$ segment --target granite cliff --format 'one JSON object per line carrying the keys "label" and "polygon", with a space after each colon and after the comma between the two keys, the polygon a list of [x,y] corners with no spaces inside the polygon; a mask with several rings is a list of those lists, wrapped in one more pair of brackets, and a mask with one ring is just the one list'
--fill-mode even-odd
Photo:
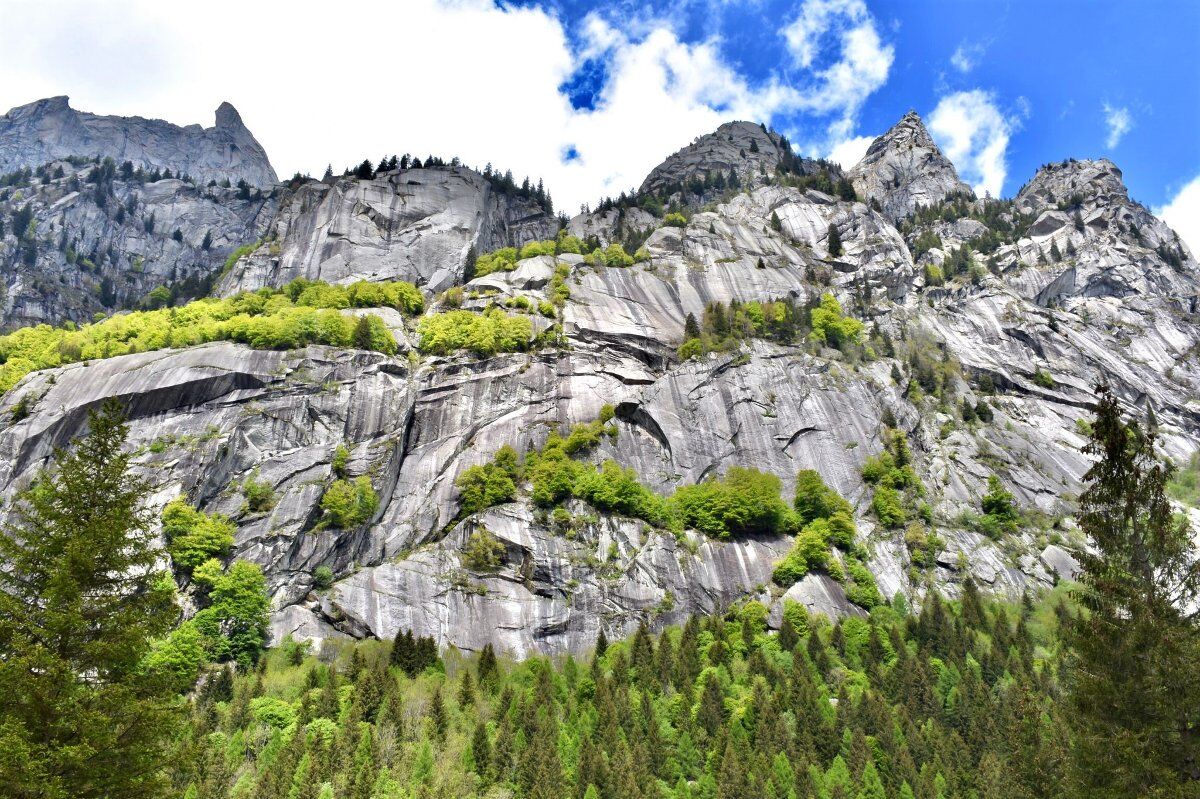
{"label": "granite cliff", "polygon": [[[519,454],[543,446],[552,432],[597,419],[611,405],[613,431],[581,458],[616,461],[660,495],[744,465],[776,474],[790,499],[800,469],[813,469],[855,508],[856,544],[882,595],[919,596],[933,584],[953,594],[968,574],[990,591],[1013,595],[1073,573],[1072,550],[1084,545],[1069,518],[1087,461],[1080,451],[1094,385],[1106,380],[1131,411],[1154,412],[1167,456],[1183,462],[1200,448],[1200,267],[1172,230],[1128,197],[1117,168],[1104,160],[1044,167],[1013,200],[976,200],[910,113],[847,173],[811,172],[854,184],[850,197],[814,189],[802,167],[780,176],[779,140],[756,125],[733,123],[674,155],[653,172],[633,202],[570,219],[566,231],[606,246],[640,230],[632,264],[553,248],[465,282],[473,255],[556,236],[557,220],[460,167],[421,168],[297,185],[239,216],[235,202],[217,204],[257,246],[218,280],[220,294],[280,286],[298,277],[338,283],[405,279],[425,289],[429,313],[499,309],[531,316],[532,337],[522,352],[433,354],[421,345],[420,320],[378,310],[400,346],[395,357],[361,349],[314,346],[292,351],[256,350],[230,342],[136,353],[35,372],[2,397],[0,415],[15,420],[0,432],[0,486],[9,495],[82,427],[88,409],[110,395],[127,403],[139,467],[154,479],[158,505],[180,495],[204,511],[225,513],[238,524],[233,556],[262,564],[272,592],[274,637],[390,636],[402,628],[472,651],[490,642],[515,653],[579,651],[602,630],[623,635],[645,620],[658,627],[753,596],[778,611],[787,598],[832,615],[863,613],[832,574],[815,569],[792,585],[773,585],[772,570],[793,544],[784,534],[715,540],[690,529],[678,534],[571,499],[551,515],[522,492],[515,500],[463,515],[457,477],[510,444]],[[864,325],[860,346],[726,331],[713,345],[680,355],[690,315],[708,332],[717,311],[771,301],[807,316],[827,294]],[[863,467],[901,436],[923,493],[903,524],[882,523]],[[369,518],[347,530],[318,524],[340,446],[350,452],[339,473],[368,479],[380,502]],[[1019,525],[999,533],[979,524],[980,501],[994,475],[1023,511]],[[727,178],[702,204],[680,203],[673,186],[719,172]],[[501,545],[495,560],[481,569],[465,554],[474,535],[484,530]],[[269,484],[275,502],[252,513],[242,493],[249,478]],[[332,571],[332,586],[317,586],[318,567]],[[663,222],[674,201],[683,218]]]}

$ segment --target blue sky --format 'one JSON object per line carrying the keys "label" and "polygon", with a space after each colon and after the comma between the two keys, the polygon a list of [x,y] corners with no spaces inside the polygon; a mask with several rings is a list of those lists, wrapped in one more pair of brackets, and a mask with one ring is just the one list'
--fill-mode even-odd
{"label": "blue sky", "polygon": [[[853,130],[862,136],[882,132],[911,107],[928,118],[943,97],[962,91],[986,91],[1011,125],[1002,193],[1009,197],[1045,162],[1067,157],[1112,159],[1122,168],[1133,196],[1150,205],[1161,205],[1200,172],[1200,2],[1100,2],[1028,0],[985,2],[866,0],[883,45],[895,51],[886,82],[864,99]],[[585,46],[581,32],[589,15],[599,14],[616,25],[669,26],[689,43],[717,40],[721,55],[754,85],[776,77],[803,86],[809,72],[794,65],[786,38],[778,32],[805,4],[794,2],[672,2],[602,3],[563,0],[545,3],[522,0],[512,5],[551,7],[561,16],[577,47]],[[800,142],[819,142],[831,116],[799,110],[773,114],[770,122]],[[600,102],[605,74],[602,60],[592,60],[565,85],[577,103]],[[838,58],[835,46],[818,55],[817,66]]]}
{"label": "blue sky", "polygon": [[[0,0],[0,109],[63,93],[81,110],[208,124],[222,99],[233,102],[282,175],[320,172],[392,153],[433,153],[543,178],[559,209],[573,215],[581,206],[634,187],[663,157],[731,118],[763,120],[786,133],[804,154],[834,158],[847,167],[909,108],[917,109],[963,178],[981,192],[1009,197],[1044,163],[1068,157],[1109,157],[1121,167],[1134,198],[1159,211],[1200,251],[1200,1],[959,0],[688,0],[596,3],[573,0],[349,0],[335,4],[313,0],[180,0],[168,4],[155,0]],[[238,40],[236,58],[216,42]]]}

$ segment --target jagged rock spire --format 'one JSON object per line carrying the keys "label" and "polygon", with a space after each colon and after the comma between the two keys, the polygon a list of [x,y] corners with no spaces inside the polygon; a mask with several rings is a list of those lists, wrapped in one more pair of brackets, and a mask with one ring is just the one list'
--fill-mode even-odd
{"label": "jagged rock spire", "polygon": [[960,180],[952,163],[940,152],[916,111],[909,110],[889,131],[874,140],[861,161],[849,171],[848,175],[861,197],[877,199],[888,217],[898,220],[911,214],[918,205],[928,205],[938,202],[953,193],[972,193],[970,187]]}

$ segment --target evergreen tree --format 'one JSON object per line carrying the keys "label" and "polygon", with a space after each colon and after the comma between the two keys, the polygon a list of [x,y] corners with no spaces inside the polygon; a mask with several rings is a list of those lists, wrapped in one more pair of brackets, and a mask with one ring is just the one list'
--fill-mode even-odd
{"label": "evergreen tree", "polygon": [[1200,790],[1200,618],[1195,609],[1200,593],[1200,567],[1186,520],[1175,518],[1164,490],[1172,469],[1157,458],[1155,431],[1123,420],[1117,400],[1106,387],[1101,387],[1091,437],[1084,451],[1098,458],[1085,476],[1087,487],[1080,497],[1079,524],[1096,549],[1081,552],[1080,598],[1086,610],[1069,625],[1071,718],[1074,734],[1074,773],[1083,793],[1091,797],[1189,796]]}
{"label": "evergreen tree", "polygon": [[88,433],[70,451],[57,453],[52,468],[39,474],[31,487],[17,496],[14,520],[0,532],[0,697],[0,792],[9,797],[105,797],[158,795],[168,739],[172,734],[178,717],[166,674],[147,673],[140,667],[154,637],[164,635],[176,617],[171,579],[155,567],[161,555],[144,504],[149,491],[147,484],[129,474],[130,455],[122,450],[128,431],[120,405],[111,399],[98,411],[89,412]]}
{"label": "evergreen tree", "polygon": [[829,257],[834,258],[839,257],[844,253],[839,231],[835,224],[831,222],[828,227],[827,233],[828,237],[828,251]]}

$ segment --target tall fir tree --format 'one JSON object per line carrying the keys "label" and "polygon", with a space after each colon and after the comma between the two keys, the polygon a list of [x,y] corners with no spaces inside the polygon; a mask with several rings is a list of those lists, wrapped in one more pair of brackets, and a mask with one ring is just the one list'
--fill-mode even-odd
{"label": "tall fir tree", "polygon": [[153,639],[166,633],[177,615],[171,578],[156,567],[161,556],[144,502],[149,486],[129,473],[130,455],[122,449],[128,432],[121,405],[110,399],[99,411],[89,412],[88,433],[69,450],[56,453],[53,465],[16,499],[14,519],[0,533],[0,714],[0,796],[46,799],[159,795],[167,742],[176,728],[178,697],[172,694],[167,676],[146,672],[141,666]]}
{"label": "tall fir tree", "polygon": [[1098,458],[1085,476],[1087,487],[1080,497],[1079,522],[1095,549],[1082,552],[1079,598],[1085,610],[1068,625],[1067,642],[1072,652],[1068,672],[1072,714],[1074,775],[1082,794],[1099,799],[1122,797],[1179,797],[1200,794],[1200,618],[1196,610],[1200,592],[1200,569],[1187,520],[1176,518],[1164,491],[1172,469],[1157,457],[1155,431],[1123,419],[1118,402],[1107,387],[1100,388],[1091,438],[1084,451]]}

